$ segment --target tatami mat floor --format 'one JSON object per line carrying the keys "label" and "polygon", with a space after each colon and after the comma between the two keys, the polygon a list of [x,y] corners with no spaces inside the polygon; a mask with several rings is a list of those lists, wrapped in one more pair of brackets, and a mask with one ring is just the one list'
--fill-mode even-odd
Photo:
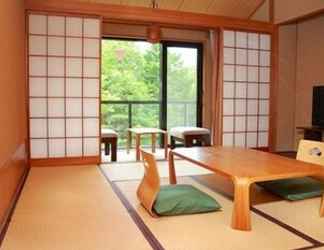
{"label": "tatami mat floor", "polygon": [[[254,187],[252,193],[252,222],[253,228],[251,232],[242,232],[231,229],[230,224],[233,203],[231,199],[233,185],[228,180],[209,174],[202,175],[196,172],[193,177],[187,176],[179,176],[178,183],[185,183],[193,185],[216,198],[222,204],[222,211],[213,213],[183,216],[156,218],[150,217],[137,200],[135,192],[139,182],[138,178],[116,178],[115,181],[110,180],[105,167],[89,166],[75,167],[64,167],[32,168],[20,197],[0,250],[84,250],[99,250],[103,249],[114,250],[132,249],[209,250],[219,249],[224,250],[267,249],[272,250],[283,249],[324,249],[324,237],[323,233],[324,220],[318,216],[319,199],[312,199],[304,202],[294,203],[285,202],[265,192],[260,188]],[[162,183],[167,184],[167,178],[162,178]]]}

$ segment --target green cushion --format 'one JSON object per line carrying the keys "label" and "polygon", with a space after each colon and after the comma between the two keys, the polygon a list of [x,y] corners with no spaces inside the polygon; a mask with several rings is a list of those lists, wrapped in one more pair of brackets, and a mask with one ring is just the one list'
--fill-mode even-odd
{"label": "green cushion", "polygon": [[262,182],[258,184],[267,190],[274,194],[284,198],[285,199],[293,201],[316,197],[322,195],[324,188],[324,184],[319,181],[309,177],[305,177],[303,178],[287,179],[271,181]]}
{"label": "green cushion", "polygon": [[167,186],[162,186],[155,202],[154,207],[155,212],[159,215],[165,215],[165,216],[185,214],[191,214],[218,211],[221,207],[217,201],[213,198],[205,193],[190,185],[169,185]]}

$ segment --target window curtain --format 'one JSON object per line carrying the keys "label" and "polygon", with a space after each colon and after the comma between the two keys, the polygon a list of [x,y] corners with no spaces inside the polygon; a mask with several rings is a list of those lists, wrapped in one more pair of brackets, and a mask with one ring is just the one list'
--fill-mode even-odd
{"label": "window curtain", "polygon": [[222,86],[221,82],[222,76],[221,66],[220,62],[222,61],[222,51],[220,46],[222,37],[222,32],[219,30],[210,30],[209,33],[210,46],[211,56],[212,54],[211,60],[212,67],[211,73],[212,99],[211,106],[212,104],[211,121],[211,137],[213,145],[222,145],[221,134],[222,129],[221,118],[221,110],[222,90]]}

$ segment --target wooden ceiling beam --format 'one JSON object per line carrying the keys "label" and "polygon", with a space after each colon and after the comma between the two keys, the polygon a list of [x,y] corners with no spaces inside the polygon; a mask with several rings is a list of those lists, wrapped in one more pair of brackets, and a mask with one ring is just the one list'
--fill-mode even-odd
{"label": "wooden ceiling beam", "polygon": [[138,7],[134,7],[117,5],[93,3],[69,2],[68,1],[62,2],[62,0],[25,0],[25,6],[26,10],[64,13],[78,14],[95,15],[103,17],[105,19],[124,20],[138,22],[157,23],[159,24],[183,26],[208,29],[223,28],[257,31],[262,32],[272,33],[274,29],[274,25],[264,22],[241,19],[219,16],[203,14],[190,13],[186,12]]}

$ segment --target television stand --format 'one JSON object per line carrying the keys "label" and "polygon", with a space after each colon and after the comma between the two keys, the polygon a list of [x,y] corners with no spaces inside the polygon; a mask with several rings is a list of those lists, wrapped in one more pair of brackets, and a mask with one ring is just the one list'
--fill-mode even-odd
{"label": "television stand", "polygon": [[298,129],[305,131],[304,132],[304,139],[309,140],[318,141],[322,141],[322,134],[324,131],[324,127],[314,126],[299,126],[295,128]]}

